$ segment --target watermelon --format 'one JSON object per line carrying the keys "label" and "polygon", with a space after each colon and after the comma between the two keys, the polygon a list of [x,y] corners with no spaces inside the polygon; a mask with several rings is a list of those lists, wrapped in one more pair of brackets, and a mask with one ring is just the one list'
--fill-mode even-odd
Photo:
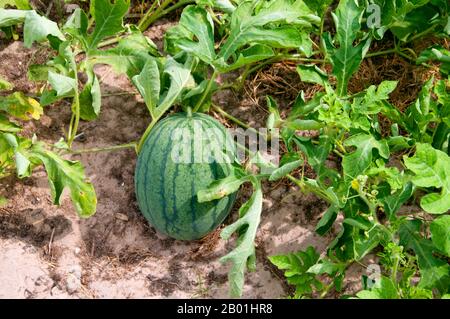
{"label": "watermelon", "polygon": [[[208,202],[198,203],[197,192],[208,187],[213,181],[229,176],[231,164],[223,159],[224,149],[232,150],[233,140],[230,134],[218,121],[207,115],[199,113],[177,113],[162,120],[157,123],[145,141],[139,154],[135,174],[135,186],[138,204],[143,215],[156,230],[173,238],[181,240],[195,240],[203,237],[220,225],[229,213],[235,200],[236,193],[222,198]],[[220,150],[214,153],[211,149]],[[203,153],[197,150],[203,149]]]}

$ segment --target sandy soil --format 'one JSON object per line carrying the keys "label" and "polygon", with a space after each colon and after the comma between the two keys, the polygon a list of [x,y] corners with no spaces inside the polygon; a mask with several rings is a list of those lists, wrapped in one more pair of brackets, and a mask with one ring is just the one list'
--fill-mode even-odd
{"label": "sandy soil", "polygon": [[[140,214],[134,194],[133,179],[136,157],[131,149],[109,153],[98,153],[72,156],[84,164],[87,174],[95,186],[98,197],[98,209],[96,215],[86,220],[78,218],[66,193],[60,207],[52,205],[45,172],[38,169],[31,179],[19,180],[12,177],[1,181],[0,190],[8,199],[8,205],[0,210],[0,298],[168,298],[227,297],[227,272],[230,266],[219,264],[218,259],[233,248],[233,240],[227,243],[220,240],[218,231],[202,241],[184,242],[173,240],[156,233]],[[323,252],[336,230],[323,238],[314,233],[314,227],[327,206],[314,197],[301,194],[290,184],[264,184],[264,207],[257,239],[257,271],[246,276],[244,298],[277,298],[285,296],[291,292],[284,282],[282,275],[267,261],[267,256],[304,249],[311,245]],[[134,95],[107,95],[133,90],[127,79],[116,75],[107,66],[96,66],[96,72],[101,80],[103,94],[102,111],[98,121],[82,124],[80,128],[81,135],[74,148],[89,148],[120,144],[136,140],[140,137],[148,121],[145,105]],[[27,63],[31,57],[40,57],[36,50],[25,50],[19,41],[8,45],[0,45],[0,75],[14,83],[17,89],[30,92],[36,89],[26,78]],[[239,95],[230,91],[219,95],[216,101],[232,113],[257,127],[265,121],[263,91],[251,92],[246,89]],[[39,139],[54,142],[61,137],[70,119],[69,104],[64,102],[46,108],[42,121],[29,124],[26,131],[37,131]],[[351,274],[344,290],[351,293],[358,287],[362,269],[350,269]],[[160,46],[163,32],[168,24],[157,24],[148,35]],[[243,187],[233,212],[224,224],[228,224],[236,218],[236,207],[249,195],[249,190]],[[284,108],[289,104],[283,100],[284,93],[278,95]]]}

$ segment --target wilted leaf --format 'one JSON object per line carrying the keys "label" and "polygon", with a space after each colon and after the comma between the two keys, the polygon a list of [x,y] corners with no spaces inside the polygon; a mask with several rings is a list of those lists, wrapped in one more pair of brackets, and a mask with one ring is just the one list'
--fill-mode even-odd
{"label": "wilted leaf", "polygon": [[70,196],[78,214],[82,217],[88,217],[94,214],[96,210],[97,199],[93,185],[87,181],[83,168],[79,162],[70,161],[62,158],[53,152],[46,150],[42,144],[35,144],[30,152],[30,156],[37,159],[44,164],[48,177],[53,200],[55,204],[60,204],[61,200],[61,196],[64,188],[68,187],[70,191]]}
{"label": "wilted leaf", "polygon": [[232,267],[228,275],[231,295],[236,297],[241,296],[244,283],[244,274],[247,267],[251,270],[255,270],[255,260],[256,262],[254,242],[261,216],[263,197],[260,182],[253,178],[254,193],[247,202],[243,204],[239,211],[240,218],[234,223],[228,226],[222,231],[221,236],[224,240],[228,240],[234,232],[238,232],[245,227],[245,232],[241,233],[236,248],[225,256],[221,258],[221,262],[232,261]]}

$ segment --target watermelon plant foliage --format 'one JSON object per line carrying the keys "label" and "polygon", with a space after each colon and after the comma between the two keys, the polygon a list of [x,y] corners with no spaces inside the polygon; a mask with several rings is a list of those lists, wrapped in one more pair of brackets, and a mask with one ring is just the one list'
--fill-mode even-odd
{"label": "watermelon plant foliage", "polygon": [[[407,217],[398,213],[399,209],[418,191],[426,192],[420,196],[420,205],[426,214],[447,214],[450,209],[450,198],[447,194],[446,185],[450,180],[448,176],[448,130],[445,136],[446,143],[440,144],[441,138],[429,127],[432,122],[443,123],[447,121],[448,104],[438,96],[433,97],[430,92],[448,84],[447,80],[436,81],[430,80],[424,86],[417,100],[402,114],[388,102],[389,94],[397,87],[395,82],[382,82],[378,87],[371,86],[350,99],[339,97],[326,82],[327,94],[319,93],[319,104],[314,98],[307,102],[301,100],[301,107],[309,110],[299,116],[302,120],[313,119],[325,123],[320,129],[320,144],[311,143],[313,139],[296,136],[289,122],[298,120],[298,116],[280,120],[281,134],[289,150],[296,149],[305,154],[308,161],[318,176],[314,181],[304,178],[295,180],[300,189],[317,194],[331,205],[317,225],[316,231],[321,235],[327,233],[336,220],[339,213],[343,215],[342,228],[336,239],[329,245],[326,257],[318,259],[317,264],[302,272],[306,274],[331,275],[335,291],[341,290],[341,283],[336,281],[352,263],[359,262],[377,247],[383,247],[381,263],[391,276],[381,278],[376,284],[357,294],[361,298],[431,298],[435,295],[442,296],[448,292],[450,277],[450,269],[445,259],[445,239],[436,245],[423,233],[429,226],[433,233],[442,232],[443,220],[437,219],[433,227],[422,222],[419,215],[411,214]],[[302,292],[295,297],[326,296],[331,285],[311,285],[307,291],[303,282],[293,284]],[[383,136],[378,123],[379,113],[393,121],[389,136]],[[335,170],[324,166],[324,160],[334,152],[341,158],[341,167]],[[388,164],[392,157],[409,151],[402,159],[403,169]],[[288,265],[279,263],[281,256],[273,259],[274,264],[284,270]],[[419,271],[421,280],[417,286],[412,283],[413,277]],[[399,135],[399,126],[409,133]],[[326,146],[327,140],[335,141],[331,146]],[[448,89],[440,91],[443,95],[448,96]],[[299,70],[300,76],[305,77],[303,70]],[[323,160],[317,161],[318,155]]]}
{"label": "watermelon plant foliage", "polygon": [[[127,22],[130,0],[92,0],[87,13],[78,7],[63,21],[52,21],[27,1],[0,1],[0,29],[5,39],[18,39],[21,29],[24,47],[43,48],[52,52],[44,64],[29,64],[28,77],[42,87],[38,97],[15,90],[12,83],[0,77],[0,179],[14,173],[20,178],[28,178],[37,166],[42,165],[47,170],[50,192],[56,205],[66,187],[80,217],[90,217],[96,210],[96,194],[80,162],[69,160],[67,155],[78,152],[74,147],[80,122],[96,120],[102,111],[101,81],[95,72],[95,65],[108,64],[116,73],[126,75],[142,97],[148,109],[149,125],[140,140],[110,148],[134,147],[138,154],[157,123],[177,104],[185,111],[206,112],[212,109],[226,115],[214,102],[214,94],[225,89],[241,90],[247,78],[264,66],[279,62],[295,63],[299,81],[318,86],[317,92],[309,98],[302,90],[287,112],[279,109],[275,98],[267,96],[267,127],[270,135],[277,130],[286,150],[278,168],[263,160],[263,155],[249,153],[246,163],[235,162],[227,176],[212,183],[195,194],[200,204],[219,200],[236,192],[245,183],[250,184],[254,192],[241,206],[236,220],[222,230],[222,240],[231,240],[235,234],[235,248],[220,260],[230,264],[229,280],[231,296],[242,296],[246,270],[253,271],[257,268],[255,241],[262,216],[264,195],[262,183],[287,179],[302,192],[313,194],[329,205],[314,227],[319,236],[328,235],[334,226],[338,231],[324,253],[313,247],[287,254],[271,256],[269,260],[285,274],[288,283],[296,289],[293,298],[329,297],[332,292],[342,293],[347,271],[351,265],[363,263],[367,255],[377,255],[382,271],[376,280],[363,275],[363,289],[349,298],[448,298],[450,285],[449,252],[450,168],[450,99],[448,38],[450,34],[449,3],[445,0],[339,0],[204,0],[155,3],[136,25]],[[416,99],[402,112],[389,100],[393,91],[402,89],[394,79],[368,85],[359,92],[351,92],[350,82],[364,59],[393,54],[415,66],[436,69],[435,76],[424,82]],[[38,121],[48,106],[61,100],[70,101],[72,116],[64,136],[53,144],[40,141],[38,131],[32,138],[24,137],[23,126],[29,121]],[[161,51],[143,32],[156,19],[178,8],[182,8],[179,21],[164,34],[164,47]],[[415,43],[432,36],[439,42],[417,52]],[[392,47],[377,51],[372,50],[378,42],[391,38]],[[236,81],[223,83],[217,79],[226,74],[235,75]],[[313,168],[314,177],[304,175],[305,167]],[[422,209],[418,212],[407,209],[415,203]],[[240,125],[248,126],[229,114],[229,119]],[[313,130],[315,134],[297,134]],[[0,205],[8,200],[0,196]]]}

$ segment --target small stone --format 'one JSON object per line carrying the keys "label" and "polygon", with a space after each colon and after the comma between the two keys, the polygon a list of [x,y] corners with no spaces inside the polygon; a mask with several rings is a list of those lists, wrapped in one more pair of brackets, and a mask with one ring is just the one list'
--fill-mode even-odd
{"label": "small stone", "polygon": [[50,294],[52,297],[56,297],[60,295],[61,295],[61,289],[56,285],[51,289]]}
{"label": "small stone", "polygon": [[274,198],[272,199],[277,199],[281,197],[285,192],[286,194],[286,190],[284,186],[281,186],[276,188],[270,192],[270,197]]}
{"label": "small stone", "polygon": [[123,221],[127,221],[129,220],[128,216],[127,216],[124,214],[120,213],[116,213],[115,216],[118,219]]}
{"label": "small stone", "polygon": [[35,282],[35,285],[38,286],[43,286],[48,285],[49,281],[48,278],[47,278],[43,276],[39,276]]}
{"label": "small stone", "polygon": [[270,209],[273,205],[273,204],[272,200],[268,199],[263,199],[263,207],[266,209]]}
{"label": "small stone", "polygon": [[51,117],[48,116],[44,114],[45,115],[42,115],[40,119],[40,123],[46,127],[49,128],[51,127],[53,121],[52,121]]}
{"label": "small stone", "polygon": [[27,289],[25,289],[24,294],[25,299],[31,299],[33,297],[33,293]]}
{"label": "small stone", "polygon": [[82,250],[78,247],[77,246],[74,250],[74,251],[77,256],[80,252]]}
{"label": "small stone", "polygon": [[66,4],[65,7],[66,13],[70,13],[74,12],[78,7],[79,9],[79,5],[75,4]]}
{"label": "small stone", "polygon": [[78,291],[81,287],[81,267],[77,265],[74,265],[67,275],[66,284],[67,293],[72,294]]}

